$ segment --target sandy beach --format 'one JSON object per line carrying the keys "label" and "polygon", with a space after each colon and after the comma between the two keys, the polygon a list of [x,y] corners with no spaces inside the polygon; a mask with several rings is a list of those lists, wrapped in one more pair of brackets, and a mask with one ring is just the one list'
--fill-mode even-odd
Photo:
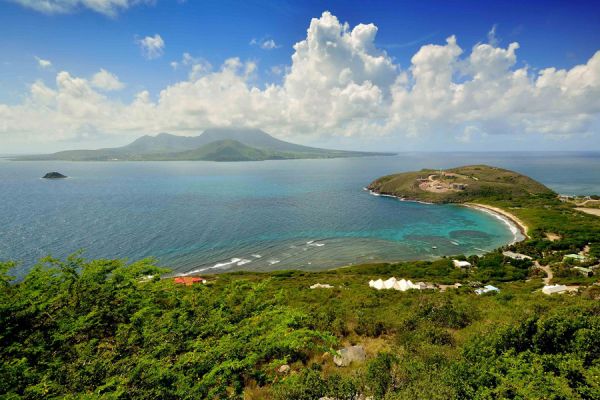
{"label": "sandy beach", "polygon": [[490,212],[495,213],[507,219],[515,225],[519,230],[525,238],[529,238],[528,233],[528,226],[521,220],[517,217],[511,213],[503,209],[497,207],[476,203],[465,203],[464,205],[468,207],[482,210]]}

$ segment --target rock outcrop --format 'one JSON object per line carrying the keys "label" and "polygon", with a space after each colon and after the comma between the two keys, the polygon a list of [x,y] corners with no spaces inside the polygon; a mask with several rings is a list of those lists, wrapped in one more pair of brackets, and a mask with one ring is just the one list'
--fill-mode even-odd
{"label": "rock outcrop", "polygon": [[347,347],[338,351],[338,355],[335,355],[333,359],[334,363],[339,367],[345,367],[349,366],[353,362],[363,362],[366,358],[366,354],[363,346],[358,345]]}
{"label": "rock outcrop", "polygon": [[68,177],[58,172],[48,172],[50,173],[46,173],[43,177],[45,179],[59,179],[66,178]]}

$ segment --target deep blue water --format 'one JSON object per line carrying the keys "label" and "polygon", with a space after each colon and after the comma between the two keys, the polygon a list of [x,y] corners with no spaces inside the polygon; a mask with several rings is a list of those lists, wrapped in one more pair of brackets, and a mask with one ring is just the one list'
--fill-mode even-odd
{"label": "deep blue water", "polygon": [[[79,249],[89,258],[107,257],[134,260],[150,256],[180,272],[210,268],[211,273],[237,269],[260,270],[290,268],[319,269],[372,261],[427,258],[460,253],[480,253],[512,241],[514,236],[503,222],[485,213],[458,206],[425,205],[370,195],[362,188],[380,175],[429,167],[441,168],[478,163],[484,163],[512,169],[537,179],[563,194],[600,194],[600,153],[546,153],[500,153],[428,154],[420,153],[386,157],[321,160],[300,160],[235,163],[189,162],[20,162],[0,161],[0,260],[21,260],[20,275],[40,257],[50,254],[63,257]],[[62,180],[44,180],[39,178],[48,171],[60,171],[71,178]]]}

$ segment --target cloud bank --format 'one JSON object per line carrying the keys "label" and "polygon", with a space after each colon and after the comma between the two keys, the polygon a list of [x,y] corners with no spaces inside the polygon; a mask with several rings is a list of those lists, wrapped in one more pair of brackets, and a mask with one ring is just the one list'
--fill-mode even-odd
{"label": "cloud bank", "polygon": [[518,42],[501,48],[494,42],[477,44],[471,49],[463,50],[454,36],[447,37],[445,43],[424,45],[413,56],[408,67],[403,68],[374,44],[378,28],[372,24],[359,24],[352,28],[327,11],[321,17],[312,19],[305,39],[295,44],[290,66],[285,69],[281,83],[259,87],[253,84],[257,67],[254,62],[231,58],[215,70],[207,62],[187,54],[173,66],[189,68],[188,78],[165,88],[155,95],[142,90],[128,103],[112,100],[103,91],[118,89],[122,84],[115,76],[105,71],[88,80],[63,71],[58,73],[54,85],[48,86],[41,81],[33,82],[25,101],[17,105],[0,105],[0,138],[8,135],[24,142],[42,142],[56,139],[71,140],[98,134],[127,135],[165,131],[184,134],[195,134],[208,127],[236,126],[259,127],[280,136],[295,137],[313,135],[325,138],[336,136],[444,136],[467,142],[476,135],[541,133],[550,136],[567,136],[588,134],[600,123],[600,51],[583,64],[567,69],[546,68],[535,72],[517,62]]}
{"label": "cloud bank", "polygon": [[151,4],[154,0],[8,0],[27,8],[47,14],[62,14],[75,12],[82,9],[87,9],[112,17],[116,16],[120,11],[124,11],[132,6],[142,3]]}

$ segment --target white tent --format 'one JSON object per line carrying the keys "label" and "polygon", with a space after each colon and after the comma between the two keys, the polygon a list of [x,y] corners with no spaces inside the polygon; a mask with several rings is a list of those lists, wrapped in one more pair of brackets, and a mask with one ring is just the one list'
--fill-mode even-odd
{"label": "white tent", "polygon": [[394,277],[390,277],[390,278],[384,281],[382,279],[374,280],[369,281],[369,286],[378,290],[387,289],[394,289],[400,291],[406,291],[410,289],[417,289],[417,290],[429,288],[435,288],[431,285],[428,285],[424,283],[414,284],[412,281],[403,279],[398,280]]}
{"label": "white tent", "polygon": [[542,288],[543,293],[548,295],[556,293],[563,293],[567,291],[567,287],[564,285],[555,284],[557,285],[547,285]]}
{"label": "white tent", "polygon": [[402,279],[399,281],[397,281],[395,286],[394,287],[395,290],[406,291],[410,289],[420,289],[420,286],[414,284],[409,280]]}
{"label": "white tent", "polygon": [[372,280],[369,282],[369,286],[378,290],[384,289],[384,283],[382,279],[379,279],[375,281]]}
{"label": "white tent", "polygon": [[395,288],[396,285],[398,281],[397,281],[395,277],[392,277],[383,282],[385,290],[386,289],[390,289]]}

